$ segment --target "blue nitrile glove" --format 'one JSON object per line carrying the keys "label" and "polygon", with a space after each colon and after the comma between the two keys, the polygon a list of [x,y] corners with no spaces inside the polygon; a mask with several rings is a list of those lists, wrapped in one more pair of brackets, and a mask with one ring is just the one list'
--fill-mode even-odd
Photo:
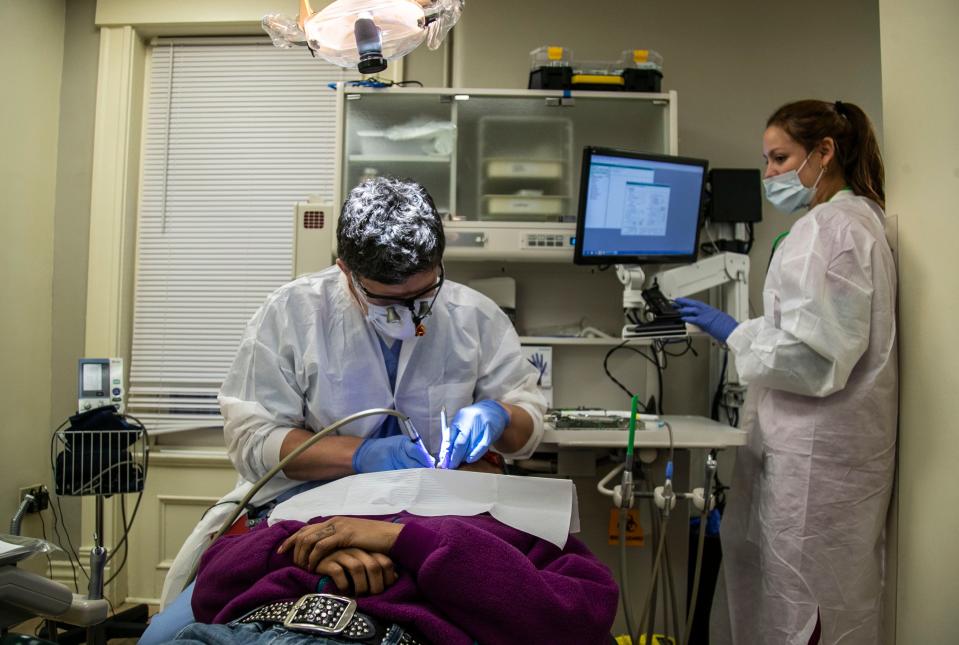
{"label": "blue nitrile glove", "polygon": [[739,323],[733,318],[724,312],[697,300],[684,298],[676,298],[675,302],[684,322],[694,324],[720,342],[725,343],[729,335],[735,330]]}
{"label": "blue nitrile glove", "polygon": [[439,456],[439,468],[456,469],[464,459],[469,463],[473,463],[480,459],[487,451],[502,435],[509,422],[509,414],[502,405],[492,400],[483,400],[461,409],[457,412],[449,426],[449,435],[443,437]]}
{"label": "blue nitrile glove", "polygon": [[420,442],[414,442],[404,434],[383,438],[367,438],[356,450],[352,459],[352,465],[355,472],[359,473],[416,468],[433,468],[435,465],[432,459]]}

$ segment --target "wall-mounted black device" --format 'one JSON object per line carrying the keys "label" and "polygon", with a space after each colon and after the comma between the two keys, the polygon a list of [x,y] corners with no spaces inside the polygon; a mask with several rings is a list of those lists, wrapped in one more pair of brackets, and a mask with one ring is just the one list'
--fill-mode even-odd
{"label": "wall-mounted black device", "polygon": [[709,203],[706,216],[713,222],[742,223],[753,223],[762,221],[762,183],[759,169],[744,169],[714,168],[709,171]]}

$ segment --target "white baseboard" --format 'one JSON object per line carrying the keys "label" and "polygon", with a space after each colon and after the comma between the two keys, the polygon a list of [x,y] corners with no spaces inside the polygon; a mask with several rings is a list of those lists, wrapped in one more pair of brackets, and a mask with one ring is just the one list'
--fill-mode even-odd
{"label": "white baseboard", "polygon": [[152,598],[129,596],[124,601],[125,604],[144,604],[157,606],[161,603],[159,598]]}

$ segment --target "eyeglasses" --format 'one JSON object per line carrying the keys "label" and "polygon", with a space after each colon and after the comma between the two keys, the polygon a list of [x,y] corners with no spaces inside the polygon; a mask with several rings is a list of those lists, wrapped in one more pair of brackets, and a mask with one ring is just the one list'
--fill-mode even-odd
{"label": "eyeglasses", "polygon": [[[445,280],[445,269],[441,264],[438,282],[414,294],[400,299],[394,295],[377,294],[370,291],[360,283],[359,279],[354,273],[354,284],[367,300],[367,305],[372,304],[388,307],[401,306],[410,310],[414,324],[418,327],[421,322],[431,315],[433,305]],[[417,308],[417,302],[422,300],[423,296],[435,291],[429,303],[421,302]],[[370,300],[379,301],[371,304]]]}

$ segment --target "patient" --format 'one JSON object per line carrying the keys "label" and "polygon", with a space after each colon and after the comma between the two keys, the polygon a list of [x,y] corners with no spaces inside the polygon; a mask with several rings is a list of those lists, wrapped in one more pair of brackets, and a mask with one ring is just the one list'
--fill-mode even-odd
{"label": "patient", "polygon": [[[619,591],[607,568],[571,535],[563,548],[501,523],[488,515],[424,517],[403,513],[375,518],[345,517],[315,518],[308,523],[286,520],[267,527],[265,523],[246,534],[221,538],[204,553],[191,604],[198,623],[186,627],[177,635],[177,643],[249,643],[282,639],[284,643],[440,643],[445,644],[546,643],[608,643]],[[292,604],[269,607],[279,601],[292,601],[317,592],[356,598],[355,616],[339,634],[319,633],[314,626],[287,628],[280,624]],[[324,622],[328,626],[344,610],[347,600],[309,598],[294,622]],[[318,609],[324,611],[307,617],[310,603],[328,603]]]}

